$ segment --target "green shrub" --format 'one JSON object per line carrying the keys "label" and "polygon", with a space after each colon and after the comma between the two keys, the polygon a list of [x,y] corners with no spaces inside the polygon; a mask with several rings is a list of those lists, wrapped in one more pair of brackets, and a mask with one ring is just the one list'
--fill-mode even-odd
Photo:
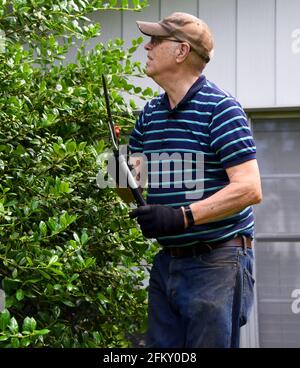
{"label": "green shrub", "polygon": [[[85,41],[98,34],[99,26],[88,22],[85,14],[120,6],[117,1],[96,1],[74,0],[70,1],[28,0],[8,1],[0,0],[0,28],[6,32],[5,49],[0,56],[0,277],[6,296],[6,310],[0,314],[0,347],[124,347],[129,345],[128,336],[144,328],[146,312],[146,289],[141,285],[145,276],[141,261],[148,262],[154,249],[144,239],[128,216],[128,207],[117,197],[112,189],[98,189],[95,179],[98,171],[97,156],[109,147],[105,105],[101,83],[102,72],[107,76],[114,119],[125,131],[132,128],[134,120],[132,109],[135,103],[127,104],[124,99],[123,92],[145,96],[150,92],[133,86],[127,78],[132,75],[142,76],[140,63],[130,61],[132,55],[142,40],[134,40],[129,50],[124,50],[122,40],[111,41],[106,45],[99,43],[89,54],[84,50]],[[61,62],[76,37],[83,41],[74,62],[66,65]],[[144,6],[146,1],[121,1],[121,7],[136,10]]]}

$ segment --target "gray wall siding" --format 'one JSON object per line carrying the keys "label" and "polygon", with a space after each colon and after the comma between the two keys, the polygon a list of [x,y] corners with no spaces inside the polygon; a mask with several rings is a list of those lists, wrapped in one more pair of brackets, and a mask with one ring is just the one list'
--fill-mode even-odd
{"label": "gray wall siding", "polygon": [[236,68],[237,64],[236,41],[236,0],[215,0],[213,1],[200,1],[198,17],[203,18],[210,27],[214,37],[214,56],[210,63],[207,66],[204,73],[209,79],[232,94],[236,96]]}
{"label": "gray wall siding", "polygon": [[[122,36],[125,41],[125,45],[129,46],[132,39],[140,37],[142,35],[138,29],[136,22],[137,20],[150,21],[154,22],[160,19],[160,0],[151,0],[151,5],[141,12],[123,12],[123,32]],[[158,87],[151,79],[147,78],[140,79],[138,78],[132,78],[131,80],[135,85],[143,87],[150,87],[154,90],[158,90]],[[144,44],[139,47],[134,56],[134,60],[141,62],[144,67],[147,57],[147,53],[143,47],[149,37],[144,36],[145,41]],[[143,107],[146,101],[135,98],[136,103],[139,107]]]}
{"label": "gray wall siding", "polygon": [[198,1],[196,0],[184,0],[186,1],[180,0],[171,0],[173,1],[167,0],[161,0],[161,16],[163,17],[168,15],[172,13],[173,12],[186,12],[192,14],[197,14],[198,10]]}
{"label": "gray wall siding", "polygon": [[122,16],[121,12],[107,10],[105,13],[92,13],[87,16],[94,22],[99,22],[101,25],[101,36],[89,40],[86,49],[89,50],[94,48],[98,43],[102,43],[106,44],[109,40],[113,40],[117,38],[122,38]]}
{"label": "gray wall siding", "polygon": [[273,106],[275,103],[275,43],[275,0],[253,0],[250,2],[247,0],[239,0],[237,12],[237,81],[237,95],[243,105],[250,107],[256,107]]}
{"label": "gray wall siding", "polygon": [[276,31],[277,43],[276,58],[277,62],[276,75],[277,87],[276,85],[277,105],[281,106],[292,105],[300,105],[300,0],[289,0],[288,2],[283,0],[277,0],[277,24]]}
{"label": "gray wall siding", "polygon": [[[104,42],[111,38],[120,37],[124,38],[127,44],[131,39],[141,36],[136,25],[136,20],[156,21],[174,11],[184,11],[189,12],[205,20],[213,31],[215,42],[215,55],[204,72],[209,79],[238,98],[245,108],[273,107],[300,106],[300,16],[300,0],[251,0],[149,0],[149,7],[141,12],[125,12],[121,14],[117,12],[106,13],[98,18],[103,24],[103,34],[91,43]],[[145,65],[146,57],[146,52],[142,45],[134,57]],[[158,87],[147,78],[136,82],[142,86]],[[138,101],[139,106],[143,106],[144,101]]]}

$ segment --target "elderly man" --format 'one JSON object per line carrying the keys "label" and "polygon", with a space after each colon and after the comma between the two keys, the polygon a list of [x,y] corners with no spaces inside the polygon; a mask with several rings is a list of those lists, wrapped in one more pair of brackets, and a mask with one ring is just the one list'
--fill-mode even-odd
{"label": "elderly man", "polygon": [[[254,219],[251,205],[259,203],[262,199],[260,176],[256,158],[256,148],[242,107],[232,96],[206,79],[202,72],[211,57],[213,49],[213,39],[208,26],[200,19],[185,13],[174,13],[157,23],[137,21],[140,31],[151,38],[145,46],[147,53],[146,74],[166,92],[146,104],[138,119],[130,139],[130,152],[136,154],[142,154],[146,157],[149,181],[146,206],[135,209],[131,214],[131,218],[136,218],[145,237],[156,238],[161,246],[161,250],[155,257],[150,275],[147,347],[173,348],[178,347],[239,347],[239,328],[246,323],[253,301],[253,288],[254,280],[252,276],[253,254],[252,246]],[[178,181],[178,163],[181,159],[182,179]],[[204,158],[199,166],[199,157]],[[190,180],[185,180],[188,171]]]}

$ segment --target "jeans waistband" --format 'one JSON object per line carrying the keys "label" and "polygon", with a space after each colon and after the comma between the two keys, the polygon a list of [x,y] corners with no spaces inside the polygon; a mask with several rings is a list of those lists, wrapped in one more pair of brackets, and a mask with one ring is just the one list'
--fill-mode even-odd
{"label": "jeans waistband", "polygon": [[230,240],[223,242],[209,243],[201,242],[201,241],[197,244],[191,246],[173,247],[165,247],[164,250],[165,252],[173,257],[191,257],[203,254],[208,253],[212,250],[227,247],[242,247],[246,253],[246,249],[252,248],[253,241],[249,238],[244,236],[238,236]]}

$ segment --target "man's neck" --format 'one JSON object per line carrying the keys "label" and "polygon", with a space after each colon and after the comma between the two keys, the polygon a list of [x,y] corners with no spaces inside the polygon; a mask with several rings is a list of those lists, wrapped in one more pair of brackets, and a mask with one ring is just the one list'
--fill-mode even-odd
{"label": "man's neck", "polygon": [[167,94],[169,99],[170,106],[172,109],[177,106],[179,102],[183,99],[191,87],[197,80],[200,76],[200,74],[189,74],[191,75],[177,76],[169,77],[164,79],[156,80],[156,81],[164,90]]}

